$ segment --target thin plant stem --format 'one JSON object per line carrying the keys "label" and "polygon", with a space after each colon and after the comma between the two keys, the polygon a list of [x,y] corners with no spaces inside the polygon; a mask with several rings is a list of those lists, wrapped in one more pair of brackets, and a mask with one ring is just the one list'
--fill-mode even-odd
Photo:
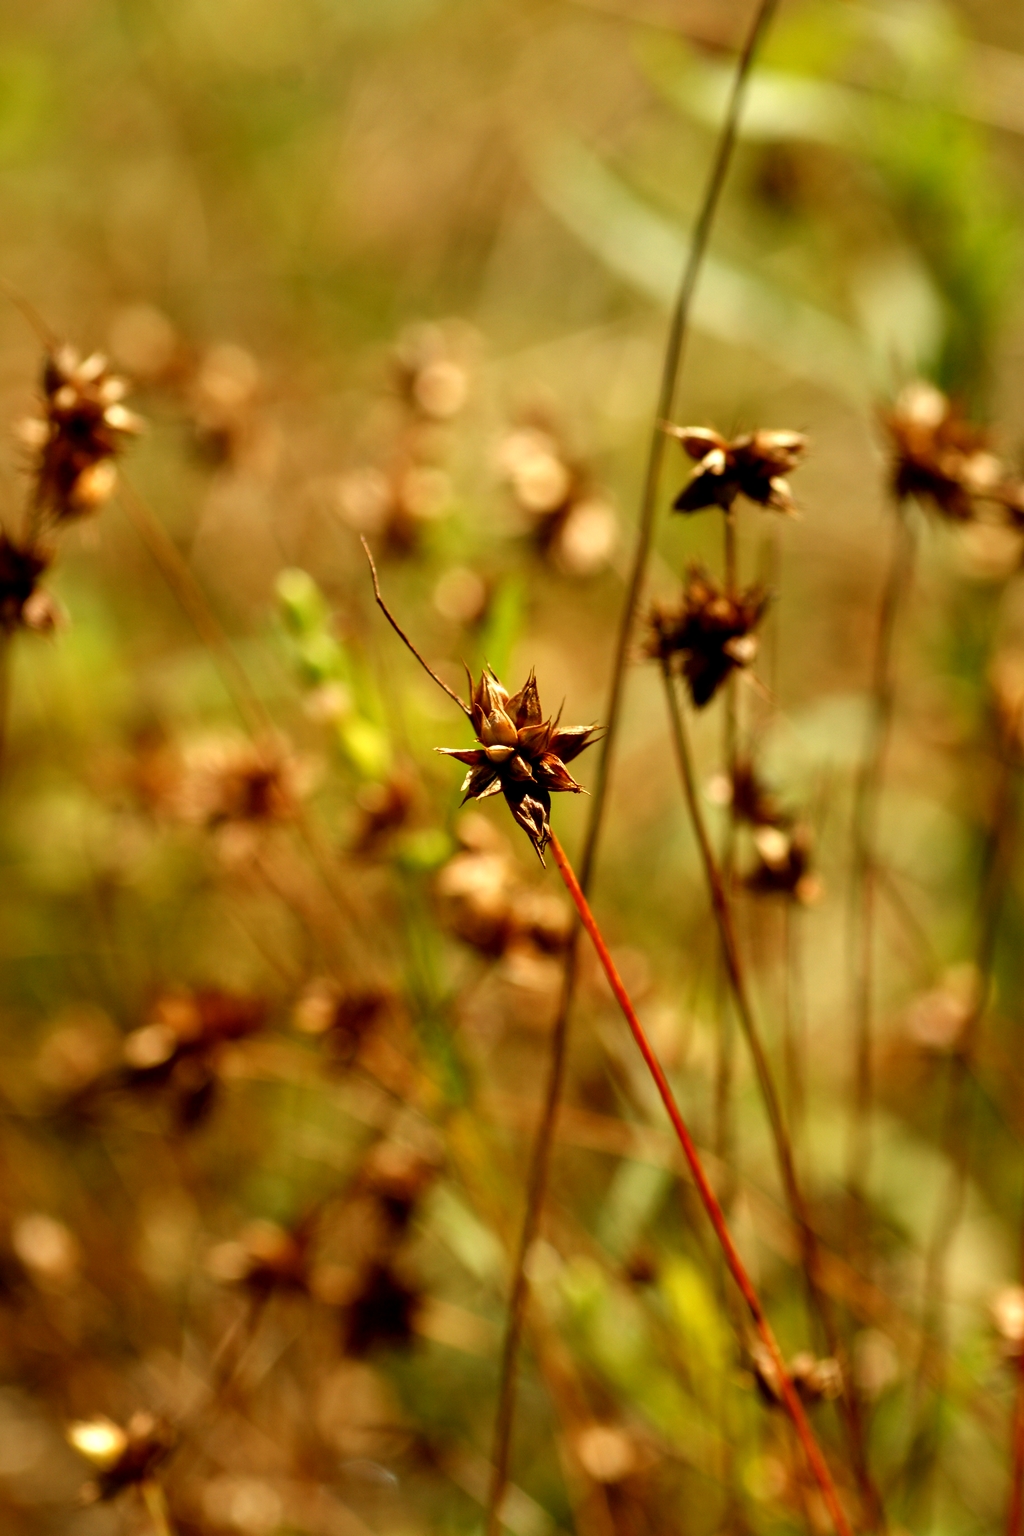
{"label": "thin plant stem", "polygon": [[792,901],[785,899],[782,906],[784,968],[783,983],[783,1047],[785,1066],[786,1106],[791,1138],[796,1142],[803,1127],[805,1104],[806,1031],[803,1009],[802,983],[803,977],[801,934],[799,916]]}
{"label": "thin plant stem", "polygon": [[[723,996],[719,1002],[714,1079],[715,1125],[715,1151],[720,1160],[728,1166],[731,1162],[735,1136],[732,1115],[736,1036],[732,1008]],[[738,701],[737,678],[734,672],[726,682],[725,699],[723,755],[730,793],[722,851],[722,870],[727,889],[731,891],[734,873],[737,825],[734,801],[738,755]],[[737,533],[735,508],[730,506],[723,515],[725,584],[727,596],[734,597],[737,590]],[[730,1176],[723,1191],[724,1208],[730,1212],[735,1190],[735,1181]],[[728,987],[728,975],[722,978]]]}
{"label": "thin plant stem", "polygon": [[[923,1400],[926,1380],[931,1383],[933,1400],[939,1402],[945,1391],[947,1346],[945,1320],[948,1259],[965,1207],[975,1118],[965,1098],[991,993],[996,946],[1007,887],[1017,844],[1017,793],[1018,767],[1013,746],[1003,742],[985,849],[975,955],[975,994],[949,1063],[942,1128],[942,1147],[950,1166],[926,1253],[922,1314],[923,1342],[918,1367],[915,1396],[919,1404]],[[940,1434],[939,1422],[934,1420],[929,1442],[921,1446],[923,1427],[919,1418],[911,1443],[911,1457],[927,1484],[938,1453]]]}
{"label": "thin plant stem", "polygon": [[232,697],[253,739],[267,738],[273,731],[273,722],[252,686],[188,563],[181,554],[158,518],[135,489],[121,478],[120,500],[138,535],[203,642],[215,657]]}
{"label": "thin plant stem", "polygon": [[[1011,1430],[1011,1455],[1010,1488],[1007,1506],[1006,1536],[1024,1536],[1024,1348],[1021,1341],[1017,1339],[1014,1360],[1015,1383],[1016,1387]],[[1024,1279],[1024,1221],[1022,1221],[1021,1238],[1021,1274]]]}
{"label": "thin plant stem", "polygon": [[[733,87],[695,225],[670,322],[641,495],[636,540],[617,635],[605,714],[606,732],[601,745],[580,864],[581,888],[590,889],[604,818],[611,766],[617,741],[631,636],[648,566],[666,443],[662,422],[672,417],[688,331],[693,299],[735,145],[747,82],[761,43],[775,11],[777,0],[760,0],[736,68]],[[512,1281],[502,1359],[492,1453],[492,1481],[487,1510],[486,1536],[498,1536],[501,1507],[508,1476],[518,1363],[528,1291],[525,1262],[539,1228],[564,1078],[569,1022],[575,990],[578,924],[568,947],[558,1010],[551,1036],[544,1101],[531,1152],[523,1227]]]}
{"label": "thin plant stem", "polygon": [[12,637],[6,629],[0,628],[0,767],[2,767],[7,743],[11,686]]}
{"label": "thin plant stem", "polygon": [[142,1496],[156,1536],[174,1536],[174,1533],[163,1489],[156,1481],[148,1480],[141,1484]]}
{"label": "thin plant stem", "polygon": [[382,596],[376,566],[369,545],[363,536],[361,542],[369,564],[374,588],[375,601],[388,622],[411,653],[430,677],[460,709],[468,718],[472,718],[470,708],[461,697],[450,688],[430,666],[391,613]]}
{"label": "thin plant stem", "polygon": [[853,851],[849,901],[849,950],[852,968],[854,1047],[854,1093],[848,1152],[847,1184],[850,1198],[851,1254],[863,1261],[863,1209],[871,1155],[870,1123],[874,1097],[872,1058],[873,1034],[874,924],[877,883],[874,864],[880,794],[891,727],[894,699],[894,647],[898,616],[912,576],[915,552],[914,529],[905,500],[898,502],[895,537],[879,613],[873,668],[871,716],[868,743],[855,786],[852,833]]}
{"label": "thin plant stem", "polygon": [[[277,731],[272,718],[254,688],[194,573],[146,501],[122,478],[120,485],[120,502],[164,579],[199,636],[215,658],[228,691],[256,748],[264,754]],[[324,839],[302,808],[295,806],[294,822],[322,881],[342,916],[355,923],[359,922],[350,891],[336,873],[329,848],[325,846]],[[376,588],[376,571],[370,558]],[[453,695],[465,712],[467,707]]]}
{"label": "thin plant stem", "polygon": [[[692,826],[696,836],[721,943],[725,967],[740,1023],[750,1052],[767,1115],[780,1172],[785,1200],[799,1237],[802,1266],[811,1310],[820,1319],[830,1353],[840,1354],[838,1330],[827,1297],[821,1286],[819,1245],[796,1174],[791,1141],[765,1050],[756,1025],[731,906],[702,812],[687,730],[667,658],[662,660],[661,667],[675,749]],[[859,1406],[853,1394],[845,1391],[840,1400],[840,1414],[847,1436],[860,1493],[873,1527],[882,1530],[886,1524],[881,1500],[871,1478]]]}
{"label": "thin plant stem", "polygon": [[852,1536],[852,1529],[840,1501],[832,1475],[797,1394],[759,1296],[737,1250],[724,1215],[666,1077],[633,1006],[574,871],[556,835],[552,832],[550,846],[556,865],[588,935],[668,1115],[701,1200],[735,1282],[749,1310],[757,1332],[767,1350],[777,1377],[778,1389],[837,1533],[841,1536]]}

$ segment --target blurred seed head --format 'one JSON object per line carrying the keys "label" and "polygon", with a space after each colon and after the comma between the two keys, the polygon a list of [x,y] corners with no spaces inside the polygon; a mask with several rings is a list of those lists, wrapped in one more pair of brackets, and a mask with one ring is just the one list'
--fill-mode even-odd
{"label": "blurred seed head", "polygon": [[257,828],[292,819],[312,786],[314,766],[311,760],[298,758],[283,741],[259,744],[231,738],[212,738],[191,744],[185,751],[177,807],[182,819],[214,828],[233,823]]}
{"label": "blurred seed head", "polygon": [[993,1324],[1001,1340],[1005,1354],[1016,1357],[1024,1352],[1024,1287],[1014,1284],[1001,1287],[990,1300],[990,1311]]}
{"label": "blurred seed head", "polygon": [[142,421],[122,404],[128,385],[110,370],[106,360],[99,352],[84,358],[71,346],[61,346],[47,356],[42,374],[41,415],[20,423],[19,434],[31,453],[35,503],[43,513],[58,523],[96,511],[113,493],[117,474],[115,461],[129,438],[142,430]]}
{"label": "blurred seed head", "polygon": [[621,1427],[594,1423],[577,1432],[573,1442],[576,1454],[585,1471],[596,1481],[606,1485],[620,1483],[637,1471],[639,1464],[637,1449],[632,1437]]}
{"label": "blurred seed head", "polygon": [[645,648],[648,656],[679,664],[696,708],[708,704],[732,672],[750,666],[757,655],[757,629],[769,604],[765,589],[756,585],[737,595],[729,595],[703,566],[695,562],[687,569],[681,599],[675,603],[655,603],[650,610]]}
{"label": "blurred seed head", "polygon": [[[831,1357],[818,1358],[809,1352],[800,1352],[787,1364],[787,1370],[794,1387],[803,1402],[808,1405],[837,1398],[844,1392],[842,1371],[837,1360]],[[779,1375],[774,1362],[766,1347],[759,1340],[751,1346],[751,1357],[756,1384],[763,1398],[772,1405],[782,1405],[783,1399]]]}
{"label": "blurred seed head", "polygon": [[298,1001],[294,1013],[294,1025],[301,1033],[323,1039],[334,1061],[346,1066],[355,1060],[365,1040],[386,1024],[395,1007],[395,999],[383,989],[367,987],[345,989],[329,979],[317,978],[308,984]]}
{"label": "blurred seed head", "polygon": [[977,968],[970,962],[947,968],[939,984],[916,997],[905,1012],[906,1033],[914,1044],[926,1051],[940,1053],[955,1051],[965,1029],[977,1006],[981,983]]}
{"label": "blurred seed head", "polygon": [[52,562],[52,552],[37,544],[27,545],[19,544],[0,531],[0,632],[9,634],[20,628],[40,632],[53,632],[61,623],[63,618],[61,610],[55,599],[40,586],[40,581]]}
{"label": "blurred seed head", "polygon": [[881,413],[892,451],[891,482],[894,495],[899,499],[913,497],[942,517],[958,523],[975,518],[977,499],[1004,499],[1005,471],[999,460],[990,452],[988,432],[967,420],[960,408],[933,385],[919,379],[905,386],[891,408]]}
{"label": "blurred seed head", "polygon": [[854,1337],[853,1366],[856,1381],[861,1391],[871,1400],[877,1399],[899,1379],[901,1373],[899,1358],[892,1342],[885,1334],[876,1329],[863,1329]]}
{"label": "blurred seed head", "polygon": [[610,500],[597,489],[591,469],[569,452],[558,429],[541,412],[509,432],[499,445],[497,456],[498,472],[509,488],[522,521],[540,553],[563,575],[578,578],[590,577],[606,567],[618,543],[618,522]]}
{"label": "blurred seed head", "polygon": [[470,387],[469,338],[464,330],[433,324],[422,324],[408,328],[399,338],[394,348],[393,363],[396,383],[400,396],[413,413],[433,422],[448,422],[462,412],[468,400]]}
{"label": "blurred seed head", "polygon": [[91,1463],[97,1475],[83,1490],[83,1498],[86,1502],[111,1500],[128,1487],[150,1481],[161,1464],[166,1460],[174,1446],[174,1434],[168,1422],[148,1412],[139,1412],[132,1417],[124,1428],[102,1416],[68,1425],[67,1436],[69,1443]]}
{"label": "blurred seed head", "polygon": [[161,382],[174,372],[181,359],[182,346],[174,325],[163,311],[148,303],[137,303],[122,307],[114,314],[109,333],[110,350],[117,363],[138,381],[148,383]]}
{"label": "blurred seed head", "polygon": [[786,476],[796,468],[807,451],[807,439],[798,432],[761,429],[730,441],[711,429],[667,426],[666,430],[680,441],[684,450],[697,466],[688,482],[673,504],[675,511],[690,513],[714,506],[728,512],[739,494],[763,508],[791,514],[795,506]]}
{"label": "blurred seed head", "polygon": [[203,456],[215,466],[234,467],[245,461],[259,437],[258,409],[263,388],[262,373],[257,359],[246,349],[234,343],[220,342],[211,346],[199,357],[186,392],[197,444]]}
{"label": "blurred seed head", "polygon": [[73,1234],[65,1224],[45,1214],[36,1212],[23,1215],[16,1219],[11,1229],[11,1244],[16,1255],[37,1284],[45,1288],[63,1289],[76,1278],[79,1262],[79,1245]]}

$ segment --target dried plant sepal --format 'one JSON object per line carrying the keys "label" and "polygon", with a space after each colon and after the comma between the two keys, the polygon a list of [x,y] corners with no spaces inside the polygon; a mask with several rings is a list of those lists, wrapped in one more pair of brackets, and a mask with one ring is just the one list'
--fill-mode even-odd
{"label": "dried plant sepal", "polygon": [[807,439],[795,431],[758,429],[729,441],[711,429],[666,427],[666,431],[679,439],[686,453],[698,463],[693,475],[672,504],[675,510],[689,514],[714,505],[728,511],[739,494],[765,508],[789,514],[795,509],[792,494],[785,476],[798,466],[807,449]]}
{"label": "dried plant sepal", "polygon": [[582,793],[582,788],[570,775],[565,765],[594,741],[596,726],[561,727],[557,721],[544,720],[535,675],[532,670],[522,689],[511,698],[494,674],[484,670],[475,686],[470,678],[471,701],[469,715],[481,746],[469,749],[435,749],[467,765],[471,769],[463,785],[464,799],[482,799],[501,790],[514,818],[527,835],[541,860],[550,837],[550,794],[554,792]]}

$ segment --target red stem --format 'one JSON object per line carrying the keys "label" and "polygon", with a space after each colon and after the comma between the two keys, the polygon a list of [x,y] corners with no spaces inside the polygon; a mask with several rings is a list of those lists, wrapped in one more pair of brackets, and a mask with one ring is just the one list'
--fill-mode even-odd
{"label": "red stem", "polygon": [[672,1123],[700,1197],[722,1249],[732,1275],[748,1307],[757,1330],[773,1362],[784,1406],[789,1414],[838,1536],[852,1536],[852,1531],[827,1464],[784,1363],[783,1357],[756,1291],[732,1239],[726,1220],[666,1077],[626,991],[576,876],[558,839],[552,831],[549,845],[563,880],[574,903]]}

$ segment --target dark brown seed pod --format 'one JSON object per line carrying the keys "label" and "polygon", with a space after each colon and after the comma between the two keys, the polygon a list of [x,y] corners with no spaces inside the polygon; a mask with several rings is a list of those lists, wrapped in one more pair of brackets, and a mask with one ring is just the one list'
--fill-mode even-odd
{"label": "dark brown seed pod", "polygon": [[733,670],[751,665],[757,654],[756,630],[768,606],[768,595],[762,587],[756,585],[733,597],[726,593],[704,567],[694,563],[687,572],[681,601],[676,605],[656,604],[650,614],[646,653],[669,662],[679,657],[695,705],[702,708],[710,701]]}
{"label": "dark brown seed pod", "polygon": [[892,454],[891,481],[894,494],[900,499],[912,496],[944,518],[958,523],[974,519],[977,500],[1006,501],[1006,475],[1000,462],[990,451],[987,431],[965,419],[959,407],[934,386],[921,380],[904,387],[893,406],[881,415],[889,436]]}
{"label": "dark brown seed pod", "polygon": [[58,609],[52,598],[39,585],[40,579],[51,563],[52,554],[36,545],[18,544],[0,531],[0,632],[9,634],[20,628],[41,631],[53,630],[58,622]]}
{"label": "dark brown seed pod", "polygon": [[550,794],[554,792],[582,793],[582,787],[570,776],[565,765],[594,742],[597,726],[561,727],[558,720],[543,719],[535,676],[532,670],[522,689],[511,698],[492,672],[484,671],[471,693],[470,719],[481,746],[469,749],[435,749],[464,763],[469,769],[463,784],[464,800],[482,799],[501,791],[517,823],[523,828],[541,860],[550,838]]}
{"label": "dark brown seed pod", "polygon": [[61,346],[46,356],[41,383],[41,415],[21,423],[20,436],[34,454],[35,504],[56,521],[70,520],[97,510],[113,493],[117,476],[115,461],[129,438],[142,430],[142,420],[123,405],[127,383],[111,372],[106,359],[99,352],[83,359],[71,346]]}
{"label": "dark brown seed pod", "polygon": [[95,1478],[82,1490],[85,1502],[110,1501],[128,1487],[151,1481],[156,1470],[169,1456],[174,1445],[174,1434],[168,1422],[148,1412],[140,1412],[133,1415],[124,1428],[104,1417],[74,1423],[68,1427],[68,1439],[71,1445],[91,1463],[95,1470]]}
{"label": "dark brown seed pod", "polygon": [[711,429],[666,427],[667,432],[679,439],[686,453],[698,464],[689,481],[673,504],[675,511],[691,513],[715,506],[728,511],[739,494],[762,507],[788,514],[794,512],[794,502],[786,476],[797,467],[807,448],[807,439],[798,432],[763,429],[729,440]]}

